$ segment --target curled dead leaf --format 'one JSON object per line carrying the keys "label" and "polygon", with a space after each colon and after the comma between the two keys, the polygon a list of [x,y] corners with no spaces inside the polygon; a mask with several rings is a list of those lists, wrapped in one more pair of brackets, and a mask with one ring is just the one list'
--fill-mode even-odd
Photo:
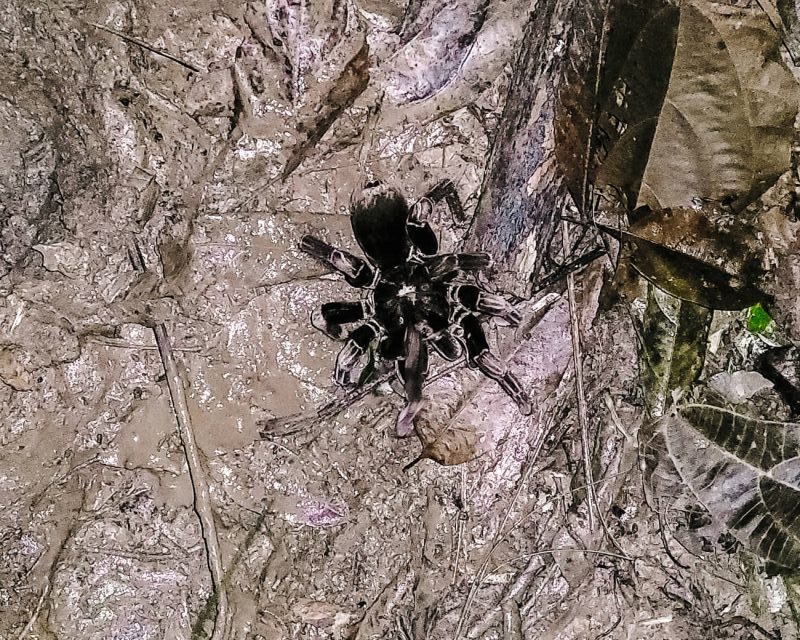
{"label": "curled dead leaf", "polygon": [[769,296],[760,290],[757,283],[761,275],[761,259],[755,230],[746,224],[726,220],[725,213],[712,207],[692,208],[685,207],[653,210],[646,206],[631,213],[636,219],[627,231],[620,231],[604,225],[597,225],[604,231],[626,242],[630,249],[629,258],[635,270],[656,286],[676,297],[711,309],[736,310],[769,300]]}
{"label": "curled dead leaf", "polygon": [[408,469],[419,461],[425,459],[429,459],[446,466],[458,465],[475,459],[478,455],[478,449],[479,435],[475,430],[463,427],[448,428],[446,426],[441,431],[437,432],[424,428],[417,428],[417,433],[423,446],[420,456],[405,467]]}

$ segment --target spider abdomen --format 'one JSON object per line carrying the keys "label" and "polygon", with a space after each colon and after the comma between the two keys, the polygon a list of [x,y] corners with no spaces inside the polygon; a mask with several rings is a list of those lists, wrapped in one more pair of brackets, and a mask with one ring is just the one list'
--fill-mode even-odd
{"label": "spider abdomen", "polygon": [[376,188],[366,190],[361,200],[354,205],[351,214],[351,225],[357,242],[369,260],[382,269],[387,269],[404,264],[411,252],[412,247],[407,228],[410,211],[406,200],[397,192]]}

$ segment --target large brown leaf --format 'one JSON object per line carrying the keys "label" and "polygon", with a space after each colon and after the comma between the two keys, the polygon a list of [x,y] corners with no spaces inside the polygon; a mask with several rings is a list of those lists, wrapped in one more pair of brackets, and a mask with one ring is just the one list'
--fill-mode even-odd
{"label": "large brown leaf", "polygon": [[768,300],[768,296],[757,287],[757,281],[760,274],[760,250],[753,229],[741,223],[728,222],[723,213],[713,207],[661,209],[654,211],[642,206],[633,213],[639,216],[627,231],[621,232],[603,225],[597,225],[603,230],[627,242],[630,248],[629,259],[636,270],[645,278],[661,289],[680,299],[714,309],[738,310]]}
{"label": "large brown leaf", "polygon": [[657,207],[690,206],[694,197],[731,202],[735,210],[741,209],[768,189],[787,168],[798,100],[797,83],[779,57],[780,36],[759,7],[743,9],[701,0],[682,3],[677,46],[670,84],[656,132],[649,163],[644,175],[639,203]]}

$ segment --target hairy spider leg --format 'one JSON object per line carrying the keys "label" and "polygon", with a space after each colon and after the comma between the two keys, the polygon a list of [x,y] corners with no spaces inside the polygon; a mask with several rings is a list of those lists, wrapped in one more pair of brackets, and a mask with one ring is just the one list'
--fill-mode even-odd
{"label": "hairy spider leg", "polygon": [[451,275],[455,275],[459,272],[480,271],[489,267],[493,264],[490,254],[483,252],[474,252],[472,253],[456,253],[437,255],[427,259],[425,263],[431,276],[441,278]]}
{"label": "hairy spider leg", "polygon": [[428,359],[427,348],[418,329],[413,325],[408,325],[405,332],[404,351],[404,358],[397,360],[398,375],[402,379],[406,396],[406,405],[399,414],[396,423],[396,430],[398,437],[404,437],[410,435],[414,429],[414,419],[421,409],[423,405],[422,389],[428,368]]}
{"label": "hairy spider leg", "polygon": [[428,339],[430,344],[441,357],[448,361],[452,362],[459,358],[462,352],[462,347],[460,342],[448,331],[444,331]]}
{"label": "hairy spider leg", "polygon": [[351,386],[359,382],[353,379],[353,373],[356,366],[360,363],[366,365],[363,360],[371,343],[381,335],[382,331],[379,325],[373,321],[369,321],[361,325],[349,333],[347,342],[338,354],[334,374],[335,383],[341,386]]}
{"label": "hairy spider leg", "polygon": [[381,339],[379,346],[379,352],[382,358],[386,360],[397,360],[403,358],[405,346],[405,327],[401,327],[397,329],[389,330]]}
{"label": "hairy spider leg", "polygon": [[465,221],[465,215],[464,208],[454,183],[449,179],[445,179],[438,183],[427,193],[425,197],[433,202],[438,202],[444,199],[455,222],[462,223]]}
{"label": "hairy spider leg", "polygon": [[460,323],[464,331],[464,339],[470,364],[477,367],[483,374],[497,382],[508,396],[515,402],[523,415],[530,415],[532,411],[532,405],[529,397],[516,377],[508,370],[506,365],[496,356],[490,352],[487,341],[479,320],[475,315],[465,314]]}
{"label": "hairy spider leg", "polygon": [[346,251],[338,249],[311,235],[307,234],[302,237],[299,246],[300,250],[326,263],[344,276],[346,281],[352,286],[362,288],[371,285],[375,277],[374,269],[363,259],[353,255]]}
{"label": "hairy spider leg", "polygon": [[321,308],[311,313],[311,322],[313,326],[335,340],[345,339],[346,333],[342,325],[358,322],[372,314],[371,305],[365,300],[360,301],[337,301],[323,304]]}
{"label": "hairy spider leg", "polygon": [[502,318],[512,326],[516,326],[520,324],[522,318],[520,313],[501,295],[490,293],[475,285],[455,285],[450,288],[450,296],[452,301],[470,311]]}

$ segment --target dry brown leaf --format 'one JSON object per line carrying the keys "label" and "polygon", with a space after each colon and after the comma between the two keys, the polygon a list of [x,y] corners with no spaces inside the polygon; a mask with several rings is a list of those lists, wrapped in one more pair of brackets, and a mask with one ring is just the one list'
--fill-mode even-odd
{"label": "dry brown leaf", "polygon": [[714,309],[736,310],[766,301],[769,297],[755,285],[760,275],[760,248],[755,241],[755,232],[748,226],[740,222],[726,221],[724,214],[712,207],[659,209],[654,212],[647,207],[640,207],[632,215],[639,214],[638,220],[622,233],[600,224],[600,228],[627,241],[630,246],[630,260],[635,269],[644,277],[661,289],[680,299]]}
{"label": "dry brown leaf", "polygon": [[639,202],[655,208],[671,206],[691,206],[694,197],[733,202],[734,209],[740,209],[763,193],[788,167],[790,147],[798,104],[797,83],[779,57],[780,37],[760,8],[742,9],[722,4],[697,0],[682,4],[677,46],[671,80],[656,132],[649,163],[644,175]]}

